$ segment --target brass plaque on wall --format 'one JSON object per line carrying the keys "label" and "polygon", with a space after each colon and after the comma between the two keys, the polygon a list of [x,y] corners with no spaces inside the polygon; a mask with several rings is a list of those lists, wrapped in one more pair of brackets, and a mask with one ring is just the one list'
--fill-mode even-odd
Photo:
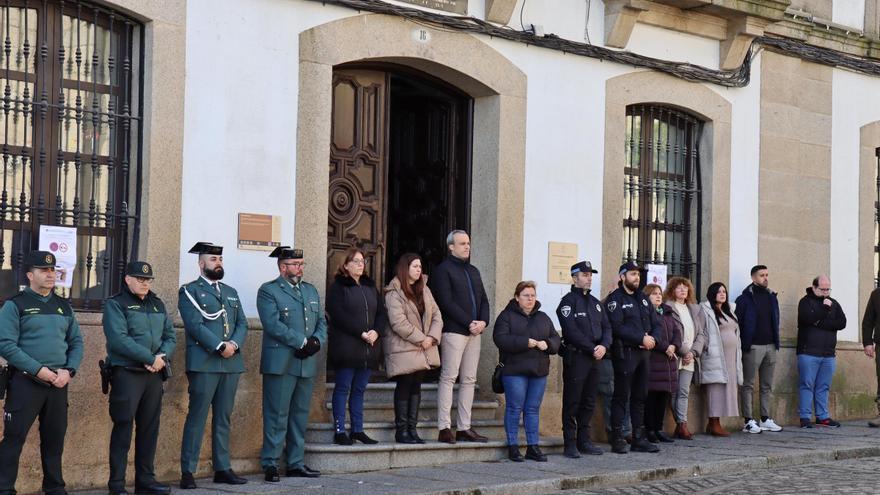
{"label": "brass plaque on wall", "polygon": [[436,10],[445,11],[463,15],[467,13],[467,0],[399,0],[403,2]]}
{"label": "brass plaque on wall", "polygon": [[570,267],[577,262],[578,250],[578,245],[574,243],[552,242],[548,242],[548,283],[566,284],[571,283]]}
{"label": "brass plaque on wall", "polygon": [[268,215],[245,213],[239,213],[238,218],[238,249],[251,250],[271,251],[276,247],[280,246],[281,228],[281,217],[272,215]]}

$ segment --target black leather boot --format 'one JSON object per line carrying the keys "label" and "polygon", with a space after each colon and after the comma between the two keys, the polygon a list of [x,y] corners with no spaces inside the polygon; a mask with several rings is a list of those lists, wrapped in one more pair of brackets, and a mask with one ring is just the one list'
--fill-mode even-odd
{"label": "black leather boot", "polygon": [[395,440],[397,443],[410,444],[416,443],[415,439],[413,439],[410,433],[408,419],[408,401],[395,401],[394,405],[395,415]]}
{"label": "black leather boot", "polygon": [[637,452],[658,453],[661,449],[655,444],[649,442],[645,436],[645,431],[643,427],[636,428],[633,433],[633,438],[631,448],[632,451]]}
{"label": "black leather boot", "polygon": [[525,458],[531,460],[539,462],[547,462],[547,458],[545,454],[541,451],[538,445],[528,445],[526,451]]}
{"label": "black leather boot", "polygon": [[420,392],[410,396],[407,415],[407,420],[409,436],[413,439],[414,443],[421,444],[425,444],[424,440],[420,438],[417,432],[417,427],[421,396]]}
{"label": "black leather boot", "polygon": [[624,437],[623,433],[622,428],[613,428],[611,436],[611,440],[612,452],[620,454],[625,454],[629,452],[629,447]]}

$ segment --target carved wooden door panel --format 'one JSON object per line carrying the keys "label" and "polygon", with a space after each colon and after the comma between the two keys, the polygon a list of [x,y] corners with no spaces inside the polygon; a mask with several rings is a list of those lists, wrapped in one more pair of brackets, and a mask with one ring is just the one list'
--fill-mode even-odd
{"label": "carved wooden door panel", "polygon": [[329,204],[327,277],[329,285],[344,256],[345,249],[356,245],[364,250],[367,262],[364,272],[379,284],[383,284],[384,264],[386,251],[385,204],[386,175],[385,142],[387,87],[386,73],[366,70],[336,70],[334,74],[332,86],[333,106],[329,171]]}

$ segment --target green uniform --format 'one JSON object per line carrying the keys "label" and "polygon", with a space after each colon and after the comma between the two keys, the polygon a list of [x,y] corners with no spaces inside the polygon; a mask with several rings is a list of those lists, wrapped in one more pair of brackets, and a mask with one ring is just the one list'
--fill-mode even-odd
{"label": "green uniform", "polygon": [[3,439],[0,443],[0,493],[13,493],[19,465],[19,458],[29,430],[39,415],[40,446],[44,477],[42,487],[47,492],[64,491],[61,462],[67,423],[67,387],[59,388],[37,381],[35,377],[43,366],[52,370],[67,369],[74,375],[83,358],[83,343],[79,326],[69,303],[52,292],[46,297],[27,288],[7,301],[0,310],[0,354],[15,371],[9,384],[4,409],[4,428]]}
{"label": "green uniform", "polygon": [[108,487],[111,491],[124,489],[128,453],[131,442],[133,424],[137,421],[137,436],[135,454],[135,485],[139,487],[155,484],[154,460],[159,430],[163,389],[161,373],[150,373],[144,366],[153,364],[156,356],[164,354],[169,362],[176,343],[176,338],[172,323],[162,300],[151,291],[142,299],[126,289],[104,302],[103,327],[106,339],[107,361],[112,367],[112,386],[109,399],[109,410],[113,426],[110,442],[110,474]]}
{"label": "green uniform", "polygon": [[[179,294],[178,309],[184,322],[186,337],[186,367],[189,384],[189,409],[184,427],[181,451],[181,471],[195,474],[208,410],[212,408],[212,451],[213,467],[215,471],[225,471],[231,468],[228,445],[229,425],[239,378],[246,368],[240,351],[244,344],[247,330],[247,322],[237,291],[231,287],[222,283],[213,286],[203,277],[181,287]],[[228,359],[221,356],[217,348],[225,341],[233,341],[238,347],[234,355]],[[223,309],[227,310],[225,316],[216,314]],[[199,305],[197,309],[186,293]]]}
{"label": "green uniform", "polygon": [[304,442],[314,381],[317,369],[317,359],[313,356],[301,359],[293,355],[295,351],[302,348],[306,339],[314,337],[324,346],[327,335],[327,325],[316,288],[310,284],[303,282],[294,288],[283,276],[262,285],[258,291],[257,307],[263,329],[262,352],[260,370],[263,376],[263,419],[264,433],[261,461],[263,469],[276,465],[286,441],[285,457],[287,469],[303,468]]}

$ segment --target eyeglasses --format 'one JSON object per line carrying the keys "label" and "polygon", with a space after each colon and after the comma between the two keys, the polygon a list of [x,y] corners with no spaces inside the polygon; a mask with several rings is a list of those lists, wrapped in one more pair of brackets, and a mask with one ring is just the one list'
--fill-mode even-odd
{"label": "eyeglasses", "polygon": [[305,266],[305,262],[294,262],[292,263],[281,263],[285,266],[294,267],[303,267]]}
{"label": "eyeglasses", "polygon": [[833,290],[830,288],[822,288],[818,287],[814,290],[825,292],[830,292]]}
{"label": "eyeglasses", "polygon": [[136,277],[132,277],[136,280],[141,283],[146,284],[151,284],[153,283],[153,279],[149,278]]}
{"label": "eyeglasses", "polygon": [[357,265],[365,265],[366,263],[367,262],[363,259],[353,259],[348,262]]}

